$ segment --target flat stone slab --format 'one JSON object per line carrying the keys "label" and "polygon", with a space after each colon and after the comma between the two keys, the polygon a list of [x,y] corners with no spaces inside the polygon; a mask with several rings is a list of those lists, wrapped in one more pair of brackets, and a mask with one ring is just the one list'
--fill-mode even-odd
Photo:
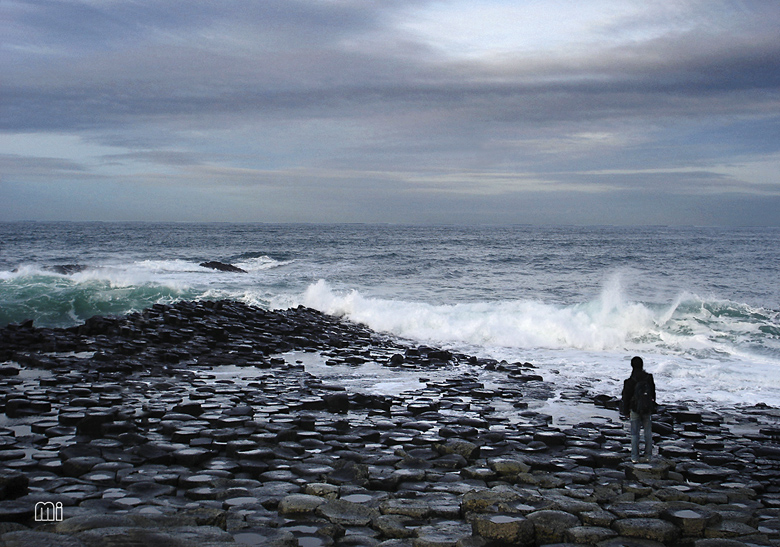
{"label": "flat stone slab", "polygon": [[318,496],[305,494],[293,494],[283,498],[279,503],[277,510],[279,514],[288,516],[312,513],[326,501],[326,499]]}
{"label": "flat stone slab", "polygon": [[651,540],[665,544],[673,543],[680,535],[680,530],[671,523],[661,519],[647,518],[628,518],[616,520],[613,524],[613,528],[619,535],[627,537]]}
{"label": "flat stone slab", "polygon": [[332,523],[344,526],[368,526],[373,518],[379,517],[379,512],[364,505],[345,501],[339,499],[337,500],[327,500],[316,509],[316,514],[327,519]]}

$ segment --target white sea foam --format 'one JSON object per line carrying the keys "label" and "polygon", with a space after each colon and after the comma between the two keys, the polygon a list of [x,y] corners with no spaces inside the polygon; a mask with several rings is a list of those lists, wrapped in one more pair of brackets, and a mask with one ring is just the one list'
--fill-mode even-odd
{"label": "white sea foam", "polygon": [[293,260],[277,260],[264,255],[257,257],[251,258],[240,261],[234,263],[234,265],[250,273],[255,272],[261,272],[276,268],[282,267],[293,263]]}
{"label": "white sea foam", "polygon": [[[0,226],[4,243],[0,275],[0,323],[16,322],[30,318],[45,326],[71,326],[95,314],[121,314],[180,299],[234,299],[264,307],[285,308],[304,304],[413,342],[438,345],[480,356],[535,363],[554,384],[613,394],[619,391],[631,355],[640,354],[657,377],[662,400],[716,401],[717,405],[762,402],[780,405],[780,297],[772,264],[777,263],[777,229],[715,230],[704,229],[512,228],[324,226],[86,225],[7,225]],[[248,273],[234,274],[201,267],[199,262],[212,259],[231,262]],[[50,264],[83,264],[86,269],[68,274],[54,273]]]}
{"label": "white sea foam", "polygon": [[[597,393],[618,394],[632,355],[644,355],[650,370],[657,374],[667,400],[690,400],[730,406],[763,402],[780,405],[780,347],[770,347],[767,354],[754,353],[744,340],[758,327],[745,318],[740,305],[703,301],[692,295],[682,295],[669,306],[656,308],[628,300],[622,292],[619,279],[611,279],[595,301],[569,306],[558,306],[538,301],[483,302],[443,305],[366,297],[357,291],[338,292],[321,280],[309,286],[301,298],[300,303],[398,337],[508,360],[530,361],[541,366],[563,386],[583,386]],[[730,312],[718,314],[711,311],[725,306]],[[755,382],[758,371],[763,381]]]}
{"label": "white sea foam", "polygon": [[390,333],[402,337],[440,343],[465,343],[479,345],[532,348],[598,350],[615,350],[625,347],[629,341],[654,332],[655,323],[652,311],[641,304],[626,302],[610,288],[597,301],[571,306],[558,306],[538,301],[479,302],[447,305],[436,305],[365,297],[357,291],[338,294],[324,281],[320,280],[308,288],[302,298],[303,304],[330,314],[346,317],[353,321],[366,324],[376,330]]}

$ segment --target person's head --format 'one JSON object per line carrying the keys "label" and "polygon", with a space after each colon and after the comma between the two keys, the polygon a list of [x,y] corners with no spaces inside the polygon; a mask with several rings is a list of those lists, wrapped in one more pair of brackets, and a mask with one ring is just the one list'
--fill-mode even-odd
{"label": "person's head", "polygon": [[643,361],[641,357],[637,356],[636,356],[631,359],[631,361],[632,371],[635,373],[641,371],[643,368]]}

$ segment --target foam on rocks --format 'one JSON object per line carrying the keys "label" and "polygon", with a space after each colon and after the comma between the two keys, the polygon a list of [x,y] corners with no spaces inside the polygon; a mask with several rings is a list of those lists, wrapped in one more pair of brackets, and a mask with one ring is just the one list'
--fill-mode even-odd
{"label": "foam on rocks", "polygon": [[[736,419],[679,405],[662,407],[654,426],[659,455],[647,463],[630,463],[627,424],[605,417],[562,425],[532,408],[556,391],[526,363],[502,363],[437,348],[408,345],[307,308],[273,312],[230,301],[165,304],[123,317],[94,317],[74,329],[44,329],[27,322],[0,329],[0,546],[107,547],[117,545],[213,546],[231,544],[288,546],[477,547],[511,545],[687,546],[780,545],[780,429],[775,408],[748,408]],[[316,354],[327,364],[354,367],[378,365],[418,379],[420,387],[392,395],[367,394],[315,376],[293,357],[295,351]],[[462,364],[504,375],[500,388],[486,386],[462,368]],[[615,408],[614,398],[582,392],[578,403],[593,410]],[[43,503],[60,511],[43,520],[35,511]]]}

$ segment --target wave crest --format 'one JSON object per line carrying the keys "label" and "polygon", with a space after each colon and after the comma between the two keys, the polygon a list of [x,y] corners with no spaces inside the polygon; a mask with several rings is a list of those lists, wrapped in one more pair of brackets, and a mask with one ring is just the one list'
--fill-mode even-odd
{"label": "wave crest", "polygon": [[441,344],[467,344],[510,347],[554,348],[570,348],[594,350],[617,349],[628,341],[651,332],[654,322],[652,311],[641,304],[626,302],[620,294],[613,294],[614,288],[607,288],[600,298],[590,303],[562,307],[538,301],[477,302],[449,305],[436,305],[365,297],[355,290],[340,294],[335,291],[325,281],[321,280],[308,287],[303,296],[304,305],[367,325],[373,329],[406,338],[424,340]]}
{"label": "wave crest", "polygon": [[536,349],[570,349],[592,351],[649,351],[701,357],[713,357],[757,352],[775,358],[780,358],[780,336],[771,334],[778,331],[778,313],[732,302],[703,299],[691,294],[681,295],[669,306],[631,301],[624,293],[619,274],[607,280],[599,296],[588,302],[571,305],[556,305],[536,300],[521,300],[440,305],[368,297],[355,290],[339,293],[323,279],[309,286],[301,298],[304,305],[366,325],[373,329],[404,338],[454,346],[477,346]]}

